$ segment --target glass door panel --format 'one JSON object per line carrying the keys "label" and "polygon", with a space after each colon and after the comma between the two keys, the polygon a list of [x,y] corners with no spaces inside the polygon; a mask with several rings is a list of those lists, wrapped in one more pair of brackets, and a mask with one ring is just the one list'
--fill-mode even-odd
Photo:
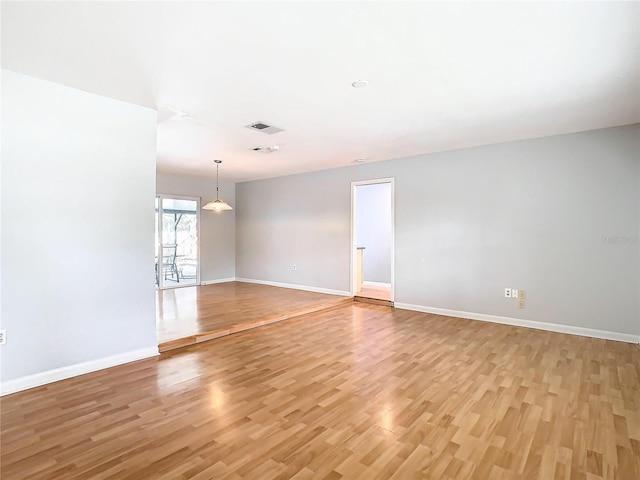
{"label": "glass door panel", "polygon": [[199,199],[190,199],[186,197],[171,197],[159,195],[160,207],[157,211],[156,220],[161,219],[156,231],[156,285],[160,288],[168,288],[193,285],[199,284],[199,254],[198,237]]}

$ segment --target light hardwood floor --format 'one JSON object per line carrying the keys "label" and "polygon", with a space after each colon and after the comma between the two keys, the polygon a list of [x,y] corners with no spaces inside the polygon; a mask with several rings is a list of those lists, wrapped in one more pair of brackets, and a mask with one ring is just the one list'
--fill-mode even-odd
{"label": "light hardwood floor", "polygon": [[367,285],[363,285],[360,291],[355,295],[362,297],[390,301],[391,299],[391,287],[384,287]]}
{"label": "light hardwood floor", "polygon": [[2,480],[45,479],[208,479],[365,479],[449,479],[632,480],[640,478],[640,353],[639,346],[354,303],[178,350],[150,359],[101,371],[4,397],[1,406],[1,476]]}
{"label": "light hardwood floor", "polygon": [[161,352],[194,344],[305,314],[319,311],[339,305],[352,302],[352,298],[241,282],[227,282],[218,284],[156,291],[156,318],[159,346]]}

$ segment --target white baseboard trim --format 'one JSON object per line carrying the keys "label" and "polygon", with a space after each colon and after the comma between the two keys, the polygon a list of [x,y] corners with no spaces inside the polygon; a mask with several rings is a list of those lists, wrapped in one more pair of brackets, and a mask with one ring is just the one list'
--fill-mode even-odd
{"label": "white baseboard trim", "polygon": [[209,285],[214,284],[231,282],[236,281],[236,277],[228,277],[230,278],[225,278],[212,280],[202,281],[201,280],[200,285]]}
{"label": "white baseboard trim", "polygon": [[23,377],[0,384],[0,396],[6,395],[77,376],[135,361],[159,355],[158,348],[156,346],[94,360],[55,369]]}
{"label": "white baseboard trim", "polygon": [[391,288],[391,283],[378,282],[368,281],[363,281],[363,285],[366,286],[376,287]]}
{"label": "white baseboard trim", "polygon": [[613,332],[551,323],[534,321],[484,314],[431,307],[401,303],[397,302],[393,305],[397,308],[440,315],[488,322],[535,329],[602,339],[612,340],[636,344],[640,343],[640,335],[636,335]]}
{"label": "white baseboard trim", "polygon": [[236,278],[235,281],[241,282],[259,284],[292,289],[307,291],[318,293],[329,294],[343,296],[352,296],[350,292],[346,291],[329,289],[323,288],[292,284],[283,283],[252,279],[240,278]]}

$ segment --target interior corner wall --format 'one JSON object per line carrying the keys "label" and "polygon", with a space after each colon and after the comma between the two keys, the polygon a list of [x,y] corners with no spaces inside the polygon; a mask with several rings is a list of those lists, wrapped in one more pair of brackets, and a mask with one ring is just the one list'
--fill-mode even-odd
{"label": "interior corner wall", "polygon": [[[237,214],[236,276],[244,278],[348,291],[350,271],[350,182],[395,177],[395,301],[402,304],[475,313],[640,336],[639,273],[640,128],[634,125],[506,143],[236,184]],[[504,298],[504,287],[524,289],[527,293],[526,309],[519,309],[517,300]]]}
{"label": "interior corner wall", "polygon": [[2,183],[1,187],[2,229],[2,286],[1,327],[7,331],[7,344],[0,347],[1,367],[0,378],[3,384],[49,372],[96,364],[106,359],[129,359],[157,353],[155,322],[153,229],[154,219],[156,111],[91,94],[31,77],[2,70]]}
{"label": "interior corner wall", "polygon": [[[235,277],[235,210],[218,212],[204,210],[200,211],[200,277],[201,283],[215,282],[221,280],[227,280]],[[216,197],[216,187],[215,178],[157,172],[156,193],[160,194],[188,196],[201,198],[201,206]],[[220,197],[235,208],[235,183],[220,182]]]}
{"label": "interior corner wall", "polygon": [[391,280],[391,242],[392,236],[391,183],[378,183],[369,185],[360,185],[356,187],[356,243],[358,247],[364,247],[363,256],[363,280],[367,282],[384,283],[389,284]]}

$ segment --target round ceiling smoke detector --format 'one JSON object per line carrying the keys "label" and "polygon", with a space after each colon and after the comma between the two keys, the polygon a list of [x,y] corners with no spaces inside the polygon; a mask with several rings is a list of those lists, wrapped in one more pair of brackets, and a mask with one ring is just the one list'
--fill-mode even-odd
{"label": "round ceiling smoke detector", "polygon": [[258,146],[253,148],[252,150],[257,152],[264,153],[271,153],[279,151],[280,147],[278,145],[275,145],[271,146]]}
{"label": "round ceiling smoke detector", "polygon": [[368,86],[369,82],[366,80],[357,80],[351,83],[354,88],[363,88],[367,86]]}

